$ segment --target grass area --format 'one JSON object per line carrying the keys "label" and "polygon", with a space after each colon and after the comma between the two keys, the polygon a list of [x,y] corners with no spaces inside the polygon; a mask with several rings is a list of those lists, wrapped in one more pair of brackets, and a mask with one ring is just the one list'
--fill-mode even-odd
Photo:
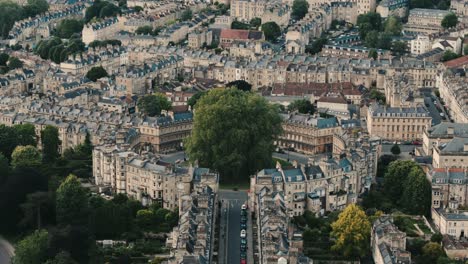
{"label": "grass area", "polygon": [[397,227],[402,231],[406,233],[408,237],[415,237],[419,236],[419,232],[415,226],[415,223],[424,234],[431,234],[431,232],[429,228],[425,223],[423,219],[414,219],[408,216],[395,216],[394,218],[394,222]]}

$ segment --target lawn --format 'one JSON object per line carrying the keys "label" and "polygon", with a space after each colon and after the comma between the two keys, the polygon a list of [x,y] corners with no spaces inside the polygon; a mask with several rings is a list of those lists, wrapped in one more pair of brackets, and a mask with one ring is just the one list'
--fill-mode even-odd
{"label": "lawn", "polygon": [[411,237],[415,237],[419,236],[419,232],[415,226],[415,223],[424,234],[431,234],[431,232],[429,228],[425,223],[423,219],[414,219],[408,216],[403,216],[399,215],[401,216],[395,216],[394,219],[394,223],[399,229],[407,234],[407,236]]}

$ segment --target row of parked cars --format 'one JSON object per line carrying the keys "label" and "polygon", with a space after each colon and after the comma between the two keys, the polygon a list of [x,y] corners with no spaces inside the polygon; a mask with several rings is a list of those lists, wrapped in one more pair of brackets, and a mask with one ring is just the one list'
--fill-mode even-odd
{"label": "row of parked cars", "polygon": [[242,264],[246,264],[247,262],[247,230],[247,216],[248,218],[247,205],[243,204],[241,208],[241,214],[240,227],[241,231],[240,236],[241,240],[240,241],[240,263]]}

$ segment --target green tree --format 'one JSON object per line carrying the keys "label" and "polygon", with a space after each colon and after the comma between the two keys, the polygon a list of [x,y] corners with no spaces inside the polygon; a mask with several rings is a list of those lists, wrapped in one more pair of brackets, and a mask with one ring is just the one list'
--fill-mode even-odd
{"label": "green tree", "polygon": [[430,213],[431,201],[431,184],[430,184],[421,168],[418,166],[413,166],[403,185],[404,190],[401,199],[401,203],[405,208],[406,212],[412,214],[427,215]]}
{"label": "green tree", "polygon": [[327,38],[321,37],[313,41],[311,45],[306,46],[305,52],[313,55],[319,53],[327,42],[328,41]]}
{"label": "green tree", "polygon": [[83,28],[83,23],[81,20],[73,19],[63,19],[58,25],[56,29],[56,35],[61,38],[70,38],[73,34],[77,33],[81,33],[81,32]]}
{"label": "green tree", "polygon": [[384,94],[376,89],[372,89],[371,88],[369,97],[372,99],[374,99],[383,104],[385,104],[386,100],[386,98]]}
{"label": "green tree", "polygon": [[403,195],[404,187],[406,180],[413,167],[418,166],[415,162],[407,160],[403,161],[404,160],[398,160],[390,163],[384,176],[384,181],[385,191],[387,195],[392,201],[395,204],[397,204],[402,196]]}
{"label": "green tree", "polygon": [[441,59],[442,62],[449,61],[457,58],[461,56],[449,50],[448,50],[446,51],[445,51]]}
{"label": "green tree", "polygon": [[384,32],[385,33],[380,33],[379,36],[377,47],[381,49],[387,49],[387,50],[391,48],[392,42],[392,38],[389,34]]}
{"label": "green tree", "polygon": [[437,263],[437,259],[440,257],[445,255],[445,253],[443,249],[439,243],[431,242],[430,242],[423,246],[422,250],[423,252],[423,256],[425,260],[425,263]]}
{"label": "green tree", "polygon": [[274,149],[273,141],[281,132],[281,119],[278,113],[278,108],[268,104],[265,99],[251,92],[244,92],[237,89],[212,89],[196,103],[195,110],[194,126],[191,136],[186,141],[186,150],[192,162],[198,161],[200,165],[212,168],[219,172],[224,182],[243,180],[247,179],[251,174],[271,164],[271,155]]}
{"label": "green tree", "polygon": [[463,50],[463,54],[466,55],[468,55],[468,45],[465,45]]}
{"label": "green tree", "polygon": [[49,259],[45,264],[78,264],[78,262],[73,259],[69,253],[65,251],[60,251],[53,259]]}
{"label": "green tree", "polygon": [[257,18],[252,18],[250,22],[251,27],[256,28],[254,29],[258,29],[258,28],[262,23],[261,18],[255,17]]}
{"label": "green tree", "polygon": [[192,19],[193,15],[192,10],[188,8],[182,12],[181,17],[181,21],[187,21]]}
{"label": "green tree", "polygon": [[368,53],[368,58],[373,58],[375,61],[378,57],[378,54],[376,50],[377,49],[370,49]]}
{"label": "green tree", "polygon": [[161,114],[161,111],[171,109],[171,103],[164,94],[159,93],[155,93],[157,94],[147,95],[139,98],[137,104],[139,111],[149,116],[156,116]]}
{"label": "green tree", "polygon": [[27,145],[29,146],[17,146],[13,152],[12,155],[12,161],[11,163],[13,167],[36,167],[40,165],[41,163],[41,155],[39,151],[33,146]]}
{"label": "green tree", "polygon": [[[144,10],[144,8],[140,6],[135,6],[134,8],[135,12],[139,13]],[[120,4],[119,5],[120,7]]]}
{"label": "green tree", "polygon": [[445,16],[441,22],[441,26],[445,28],[446,29],[451,28],[456,26],[458,22],[458,18],[457,17],[454,13],[450,13]]}
{"label": "green tree", "polygon": [[382,28],[382,20],[380,14],[373,12],[367,12],[369,13],[359,15],[357,19],[357,21],[356,25],[358,26],[361,39],[365,40],[367,36],[368,33],[372,31],[380,32]]}
{"label": "green tree", "polygon": [[49,236],[48,232],[45,230],[37,230],[30,235],[19,241],[15,249],[15,256],[13,259],[13,264],[41,264],[46,260],[47,256],[47,248]]}
{"label": "green tree", "polygon": [[56,197],[56,211],[57,223],[63,225],[72,224],[83,224],[87,222],[88,212],[88,194],[86,190],[81,185],[78,179],[73,175],[69,175],[62,183],[57,190]]}
{"label": "green tree", "polygon": [[305,0],[294,0],[293,3],[292,9],[292,13],[291,14],[294,19],[299,20],[303,18],[308,12],[309,6],[308,2]]}
{"label": "green tree", "polygon": [[15,57],[11,57],[9,58],[8,67],[11,69],[15,69],[24,67],[23,66],[23,61],[22,61],[19,59]]}
{"label": "green tree", "polygon": [[231,29],[243,29],[245,30],[250,29],[250,25],[249,24],[243,23],[239,21],[233,21],[231,24]]}
{"label": "green tree", "polygon": [[61,143],[59,137],[58,129],[56,127],[49,125],[47,125],[41,132],[41,137],[42,149],[43,159],[46,163],[50,163],[56,161],[56,159],[60,156],[59,153],[59,148]]}
{"label": "green tree", "polygon": [[92,81],[94,82],[101,78],[109,76],[106,70],[101,66],[96,66],[94,67],[93,67],[87,72],[86,77]]}
{"label": "green tree", "polygon": [[33,226],[37,228],[37,229],[41,229],[43,216],[40,212],[46,210],[49,203],[49,196],[48,192],[38,191],[40,192],[35,192],[27,195],[26,202],[20,205],[23,211],[25,216],[23,219],[21,224],[27,226]]}
{"label": "green tree", "polygon": [[139,227],[143,230],[150,230],[154,223],[154,217],[155,219],[154,213],[152,210],[144,209],[137,211],[136,220],[136,222]]}
{"label": "green tree", "polygon": [[0,171],[2,172],[0,175],[0,187],[4,183],[8,176],[10,171],[9,165],[9,161],[8,160],[5,156],[5,155],[0,152]]}
{"label": "green tree", "polygon": [[364,211],[355,204],[352,204],[347,206],[345,210],[339,214],[337,221],[336,221],[331,224],[332,230],[331,236],[335,238],[335,243],[332,247],[332,250],[339,252],[346,257],[361,257],[365,256],[369,248],[371,225]]}
{"label": "green tree", "polygon": [[397,17],[393,16],[390,16],[385,20],[384,25],[384,32],[391,35],[397,36],[401,34],[402,26],[401,20]]}
{"label": "green tree", "polygon": [[9,55],[5,53],[1,53],[0,56],[0,66],[6,66],[10,56]]}
{"label": "green tree", "polygon": [[16,135],[17,139],[17,144],[20,145],[24,145],[22,146],[29,145],[36,146],[37,142],[36,141],[36,136],[35,129],[34,125],[30,124],[22,124],[20,125],[15,125],[14,128]]}
{"label": "green tree", "polygon": [[11,1],[0,1],[0,29],[1,37],[6,38],[7,38],[9,33],[13,26],[15,22],[24,18],[25,18],[24,12],[24,8],[16,3],[15,3]]}
{"label": "green tree", "polygon": [[395,155],[399,155],[401,152],[400,147],[396,144],[394,144],[391,149],[392,154]]}
{"label": "green tree", "polygon": [[237,81],[228,82],[230,83],[226,84],[226,87],[234,87],[242,91],[250,91],[252,89],[252,85],[246,81],[244,80],[235,80]]}
{"label": "green tree", "polygon": [[394,41],[392,44],[391,49],[394,53],[399,54],[401,54],[406,53],[407,49],[407,45],[406,42],[402,41]]}
{"label": "green tree", "polygon": [[24,10],[25,14],[27,17],[31,17],[35,16],[39,14],[45,13],[49,9],[49,5],[47,1],[45,0],[28,0],[27,3],[28,4],[24,6]]}
{"label": "green tree", "polygon": [[443,237],[441,233],[436,233],[432,235],[431,238],[431,242],[441,243],[443,239]]}
{"label": "green tree", "polygon": [[288,107],[288,111],[296,111],[296,109],[299,113],[306,114],[313,114],[315,111],[314,107],[310,101],[311,100],[303,99],[299,99],[301,100],[296,100],[289,104]]}
{"label": "green tree", "polygon": [[268,23],[264,23],[261,27],[261,31],[262,30],[265,36],[265,39],[269,41],[273,41],[277,39],[277,38],[281,36],[281,29],[277,23],[275,22],[266,22]]}
{"label": "green tree", "polygon": [[200,91],[196,93],[192,96],[190,98],[187,103],[188,105],[192,107],[192,109],[193,109],[195,105],[200,98],[206,94],[206,91]]}
{"label": "green tree", "polygon": [[379,40],[380,34],[375,30],[368,32],[366,36],[364,41],[366,46],[366,47],[373,48],[377,48],[379,44]]}
{"label": "green tree", "polygon": [[137,28],[135,32],[137,34],[151,35],[153,32],[153,27],[148,25],[144,26],[142,26]]}

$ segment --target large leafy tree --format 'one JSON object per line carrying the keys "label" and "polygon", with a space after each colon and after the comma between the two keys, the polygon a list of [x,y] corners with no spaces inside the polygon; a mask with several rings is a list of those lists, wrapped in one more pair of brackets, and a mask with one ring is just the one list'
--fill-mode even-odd
{"label": "large leafy tree", "polygon": [[23,66],[23,61],[15,57],[10,57],[8,63],[8,67],[11,69],[15,69],[22,68]]}
{"label": "large leafy tree", "polygon": [[49,259],[45,264],[78,264],[78,262],[73,259],[69,253],[65,251],[60,251],[53,259]]}
{"label": "large leafy tree", "polygon": [[331,236],[335,238],[335,243],[332,247],[332,249],[340,253],[346,257],[361,257],[365,256],[369,248],[370,233],[371,225],[364,211],[355,204],[352,204],[347,206],[345,210],[339,214],[338,220],[331,224],[332,230]]}
{"label": "large leafy tree", "polygon": [[0,153],[0,186],[2,185],[8,176],[10,171],[9,165],[9,161],[8,160],[5,156],[4,154]]}
{"label": "large leafy tree", "polygon": [[456,26],[458,22],[458,18],[457,17],[454,13],[449,13],[451,14],[446,15],[441,22],[441,26],[447,29],[447,28],[451,28]]}
{"label": "large leafy tree", "polygon": [[418,165],[415,162],[407,160],[403,161],[404,160],[398,160],[390,163],[384,176],[384,181],[385,191],[390,199],[396,204],[398,203],[403,193],[405,183],[407,178],[413,167]]}
{"label": "large leafy tree", "polygon": [[101,66],[96,66],[94,67],[93,67],[87,72],[86,77],[94,82],[101,78],[109,76],[106,70]]}
{"label": "large leafy tree", "polygon": [[82,224],[87,222],[88,206],[88,194],[86,190],[81,185],[78,179],[73,175],[69,175],[65,180],[59,187],[56,194],[56,215],[58,224],[66,225],[69,224]]}
{"label": "large leafy tree", "polygon": [[34,226],[40,229],[42,225],[43,213],[45,211],[48,209],[49,201],[49,192],[38,191],[40,192],[35,192],[27,195],[26,202],[21,205],[21,209],[22,207],[25,216],[22,221],[21,224],[25,226]]}
{"label": "large leafy tree", "polygon": [[384,25],[384,30],[387,34],[394,35],[399,35],[401,34],[402,26],[401,20],[397,17],[393,16],[390,16],[385,20]]}
{"label": "large leafy tree", "polygon": [[49,235],[46,230],[37,230],[30,235],[26,237],[18,243],[15,249],[15,256],[13,259],[13,264],[41,264],[46,260],[47,256],[47,250]]}
{"label": "large leafy tree", "polygon": [[24,11],[26,16],[28,17],[32,17],[45,12],[49,9],[49,5],[47,1],[45,0],[28,0],[27,3],[28,4],[24,6]]}
{"label": "large leafy tree", "polygon": [[361,39],[365,39],[367,35],[369,32],[374,31],[380,32],[382,28],[382,20],[380,14],[374,12],[370,12],[368,13],[359,15],[357,21],[357,25],[359,28]]}
{"label": "large leafy tree", "polygon": [[16,131],[17,143],[19,145],[23,145],[23,146],[27,145],[36,146],[36,136],[35,129],[34,125],[30,124],[22,124],[20,125],[15,125],[14,127],[15,133]]}
{"label": "large leafy tree", "polygon": [[401,152],[400,148],[398,144],[394,144],[391,149],[392,154],[395,155],[399,155]]}
{"label": "large leafy tree", "polygon": [[431,184],[430,184],[421,168],[418,166],[413,166],[404,184],[404,190],[401,203],[404,207],[407,212],[411,214],[428,215],[430,211],[431,203]]}
{"label": "large leafy tree", "polygon": [[303,18],[308,12],[309,5],[307,1],[305,0],[294,0],[293,3],[292,9],[292,13],[291,14],[294,19],[299,20]]}
{"label": "large leafy tree", "polygon": [[306,114],[313,114],[315,110],[314,107],[310,101],[311,100],[303,99],[299,99],[301,100],[296,100],[292,102],[292,103],[288,105],[288,111],[296,111],[296,109],[299,113]]}
{"label": "large leafy tree", "polygon": [[228,87],[234,87],[240,90],[245,91],[250,91],[252,89],[252,85],[246,81],[244,80],[237,80],[230,82],[225,86]]}
{"label": "large leafy tree", "polygon": [[59,147],[61,143],[59,137],[58,129],[56,127],[49,125],[47,125],[41,132],[41,139],[43,154],[43,160],[48,163],[53,162],[60,156],[59,151]]}
{"label": "large leafy tree", "polygon": [[207,93],[204,91],[200,91],[196,93],[192,96],[190,98],[187,103],[187,104],[193,108],[199,99]]}
{"label": "large leafy tree", "polygon": [[182,12],[181,16],[181,20],[183,21],[187,21],[192,19],[193,15],[193,14],[190,8],[188,8]]}
{"label": "large leafy tree", "polygon": [[73,19],[63,19],[58,25],[56,29],[56,33],[58,37],[63,38],[70,38],[73,34],[77,33],[81,33],[81,32],[83,28],[83,23],[81,20]]}
{"label": "large leafy tree", "polygon": [[11,163],[13,167],[36,167],[40,165],[41,163],[41,153],[34,147],[29,145],[27,146],[17,146],[13,152],[12,155],[12,161]]}
{"label": "large leafy tree", "polygon": [[0,66],[6,66],[10,56],[6,53],[1,53],[0,56]]}
{"label": "large leafy tree", "polygon": [[171,103],[164,94],[158,93],[150,95],[148,95],[142,96],[144,97],[139,98],[137,105],[140,112],[144,113],[147,115],[151,116],[155,116],[160,115],[162,110],[167,110],[171,109]]}
{"label": "large leafy tree", "polygon": [[264,23],[261,27],[261,31],[262,30],[265,36],[265,39],[269,41],[273,41],[277,39],[277,38],[281,36],[281,29],[277,23],[275,22],[266,22],[268,23]]}
{"label": "large leafy tree", "polygon": [[273,141],[281,132],[281,119],[278,113],[278,108],[267,103],[265,99],[251,92],[244,92],[237,89],[230,88],[211,90],[196,103],[195,108],[194,126],[191,137],[186,140],[187,152],[192,162],[198,161],[201,166],[212,168],[220,172],[222,181],[227,182],[245,179],[258,170],[265,168],[271,164],[271,155],[274,148]]}

